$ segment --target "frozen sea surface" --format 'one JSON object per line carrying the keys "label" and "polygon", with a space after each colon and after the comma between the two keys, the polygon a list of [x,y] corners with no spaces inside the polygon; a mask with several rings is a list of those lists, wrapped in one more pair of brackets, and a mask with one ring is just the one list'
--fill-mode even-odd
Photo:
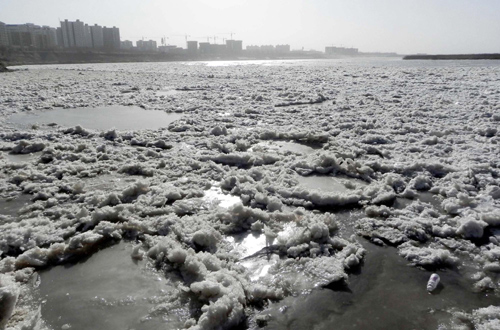
{"label": "frozen sea surface", "polygon": [[[199,329],[237,328],[301,329],[360,328],[397,329],[500,328],[500,165],[498,159],[500,108],[500,61],[403,61],[399,59],[341,59],[337,60],[303,60],[52,65],[23,67],[0,78],[0,291],[7,329],[90,328],[175,328]],[[426,292],[426,282],[433,271],[441,275],[441,285],[432,295]]]}

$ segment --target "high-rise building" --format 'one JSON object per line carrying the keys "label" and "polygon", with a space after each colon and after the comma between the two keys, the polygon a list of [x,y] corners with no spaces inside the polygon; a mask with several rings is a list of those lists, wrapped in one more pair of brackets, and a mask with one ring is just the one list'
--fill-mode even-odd
{"label": "high-rise building", "polygon": [[133,42],[128,40],[124,40],[126,41],[121,41],[121,49],[125,50],[129,50],[133,49],[134,45],[133,47]]}
{"label": "high-rise building", "polygon": [[198,50],[198,42],[196,41],[187,41],[187,52],[189,55],[193,55],[197,54]]}
{"label": "high-rise building", "polygon": [[12,47],[27,47],[41,49],[51,49],[57,47],[57,42],[56,29],[46,26],[40,26],[29,23],[25,24],[18,24],[6,25],[5,29],[7,33],[8,45]]}
{"label": "high-rise building", "polygon": [[60,22],[63,42],[63,47],[68,48],[86,48],[90,47],[90,38],[88,26],[85,25],[84,22],[77,20],[73,22],[67,20]]}
{"label": "high-rise building", "polygon": [[325,47],[325,53],[329,55],[337,55],[350,56],[354,56],[358,55],[358,49],[356,48],[335,47]]}
{"label": "high-rise building", "polygon": [[140,40],[136,42],[136,43],[138,50],[143,51],[157,51],[157,42],[153,40],[146,41],[142,40]]}
{"label": "high-rise building", "polygon": [[210,54],[211,50],[210,45],[212,45],[208,42],[200,42],[199,45],[199,50],[200,54],[201,54],[205,55]]}
{"label": "high-rise building", "polygon": [[246,50],[247,52],[251,52],[255,53],[260,52],[260,46],[256,45],[248,45],[250,46],[246,46]]}
{"label": "high-rise building", "polygon": [[6,26],[8,37],[8,41],[10,46],[15,47],[35,47],[33,31],[30,24],[10,24]]}
{"label": "high-rise building", "polygon": [[226,40],[226,42],[227,50],[231,53],[241,53],[243,48],[242,47],[242,41],[240,40]]}
{"label": "high-rise building", "polygon": [[88,48],[93,48],[93,46],[91,34],[91,30],[89,25],[88,24],[84,24],[84,31],[85,47]]}
{"label": "high-rise building", "polygon": [[9,44],[8,34],[7,31],[6,24],[2,22],[0,22],[0,47],[3,46],[8,46]]}
{"label": "high-rise building", "polygon": [[72,22],[70,22],[66,19],[65,21],[60,22],[62,33],[63,43],[63,47],[66,48],[71,48],[75,47],[75,39],[74,35]]}
{"label": "high-rise building", "polygon": [[263,53],[274,53],[275,49],[276,48],[272,45],[264,45],[260,46],[260,51]]}
{"label": "high-rise building", "polygon": [[84,48],[88,46],[88,40],[86,34],[85,26],[83,22],[77,20],[74,22],[72,22],[73,30],[74,35],[75,47],[80,48]]}
{"label": "high-rise building", "polygon": [[119,28],[113,27],[111,28],[103,27],[103,34],[104,48],[110,50],[119,50],[121,45],[120,42],[120,37]]}
{"label": "high-rise building", "polygon": [[89,26],[90,31],[91,43],[92,47],[96,49],[99,49],[104,47],[104,43],[103,28],[96,24],[93,26]]}
{"label": "high-rise building", "polygon": [[276,45],[276,48],[275,46],[276,53],[280,54],[289,53],[290,51],[290,45],[286,44],[287,45]]}
{"label": "high-rise building", "polygon": [[42,26],[40,31],[42,36],[41,38],[43,45],[44,46],[39,48],[45,48],[50,49],[54,48],[58,46],[57,35],[57,31],[55,28],[47,26]]}
{"label": "high-rise building", "polygon": [[64,47],[64,42],[63,38],[62,29],[63,28],[60,27],[56,28],[56,33],[57,43],[58,47]]}

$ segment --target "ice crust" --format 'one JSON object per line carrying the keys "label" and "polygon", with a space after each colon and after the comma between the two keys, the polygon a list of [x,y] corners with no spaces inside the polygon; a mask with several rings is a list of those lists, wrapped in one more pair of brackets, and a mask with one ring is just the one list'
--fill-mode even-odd
{"label": "ice crust", "polygon": [[[8,200],[29,194],[31,202],[13,215],[0,215],[0,296],[3,306],[2,321],[12,330],[40,320],[39,312],[20,297],[29,293],[29,279],[36,270],[82,258],[110,241],[136,240],[147,258],[166,273],[179,275],[177,298],[189,299],[197,308],[186,320],[185,327],[193,329],[229,328],[243,323],[261,305],[335,282],[349,282],[349,272],[361,266],[366,253],[354,237],[340,237],[335,212],[347,208],[360,208],[366,215],[353,224],[357,234],[377,244],[394,246],[410,264],[429,269],[453,269],[470,281],[470,289],[498,294],[500,270],[500,189],[498,125],[500,121],[498,68],[475,66],[439,67],[386,66],[360,67],[352,65],[334,66],[241,66],[216,67],[179,64],[161,65],[159,71],[154,64],[80,65],[36,67],[3,76],[0,82],[0,150],[14,154],[34,154],[30,162],[14,163],[0,155],[0,197]],[[54,108],[102,107],[109,105],[134,105],[149,109],[185,114],[182,118],[157,130],[121,131],[111,128],[100,132],[80,126],[64,127],[41,125],[19,130],[8,123],[9,114],[40,111]],[[301,187],[296,176],[326,175],[361,180],[367,185],[352,184],[348,191],[336,192]],[[266,237],[266,248],[252,256],[242,257],[226,237],[251,231]],[[494,306],[467,313],[478,328],[495,328]],[[233,197],[235,202],[223,205],[207,201],[207,192],[216,191]],[[419,200],[421,192],[431,193],[439,206]],[[167,85],[190,92],[157,94]],[[152,315],[169,312],[169,303],[161,303]],[[397,199],[410,201],[401,208],[392,207]],[[290,150],[269,147],[285,141]],[[292,148],[294,142],[297,146],[314,145],[316,149]]]}

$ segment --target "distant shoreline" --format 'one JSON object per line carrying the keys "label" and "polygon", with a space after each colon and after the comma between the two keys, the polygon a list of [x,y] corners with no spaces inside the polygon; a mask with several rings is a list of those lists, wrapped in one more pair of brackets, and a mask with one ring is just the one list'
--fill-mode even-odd
{"label": "distant shoreline", "polygon": [[461,54],[439,55],[426,55],[422,54],[412,55],[403,56],[403,60],[496,60],[500,59],[500,54],[496,53],[497,54]]}
{"label": "distant shoreline", "polygon": [[78,50],[11,50],[0,51],[0,61],[7,66],[32,65],[57,64],[80,64],[103,63],[120,63],[143,62],[168,62],[191,61],[205,61],[256,60],[311,59],[326,58],[320,54],[297,53],[293,53],[281,55],[267,55],[255,56],[249,55],[245,56],[227,55],[196,55],[174,54],[155,52],[128,52],[124,51],[114,52],[83,51]]}
{"label": "distant shoreline", "polygon": [[145,62],[168,62],[201,61],[234,61],[257,60],[273,60],[328,59],[358,58],[369,57],[403,57],[399,55],[390,56],[374,53],[366,53],[355,56],[332,56],[317,52],[307,52],[293,51],[286,54],[266,54],[244,53],[240,55],[199,55],[176,54],[156,52],[119,51],[115,52],[104,52],[85,50],[36,50],[0,49],[0,62],[2,62],[7,66],[32,65],[57,64],[118,63]]}

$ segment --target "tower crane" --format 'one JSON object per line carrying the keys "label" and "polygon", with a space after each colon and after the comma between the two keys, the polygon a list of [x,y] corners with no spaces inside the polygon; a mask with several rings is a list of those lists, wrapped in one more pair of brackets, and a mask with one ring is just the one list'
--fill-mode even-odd
{"label": "tower crane", "polygon": [[237,34],[233,32],[228,32],[230,33],[218,33],[221,35],[230,35],[230,40],[233,40],[233,35]]}
{"label": "tower crane", "polygon": [[201,36],[199,37],[193,37],[196,38],[206,38],[208,43],[211,42],[209,40],[213,37],[209,36]]}
{"label": "tower crane", "polygon": [[186,44],[186,48],[187,46],[188,37],[192,37],[191,36],[186,34],[184,35],[170,35],[170,37],[185,37]]}

